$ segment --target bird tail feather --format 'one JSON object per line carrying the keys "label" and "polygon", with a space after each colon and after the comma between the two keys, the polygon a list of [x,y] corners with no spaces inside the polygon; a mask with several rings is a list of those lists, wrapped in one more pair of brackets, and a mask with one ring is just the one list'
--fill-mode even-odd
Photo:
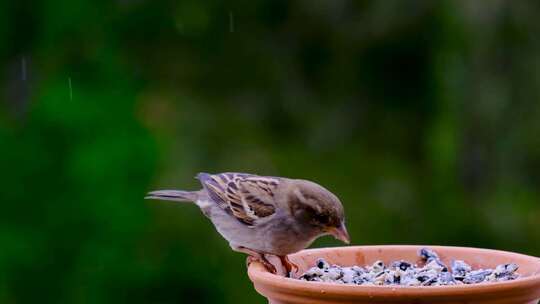
{"label": "bird tail feather", "polygon": [[193,202],[197,201],[198,197],[198,191],[192,191],[170,190],[160,190],[154,191],[148,193],[145,197],[145,199],[154,199],[171,201],[184,202]]}

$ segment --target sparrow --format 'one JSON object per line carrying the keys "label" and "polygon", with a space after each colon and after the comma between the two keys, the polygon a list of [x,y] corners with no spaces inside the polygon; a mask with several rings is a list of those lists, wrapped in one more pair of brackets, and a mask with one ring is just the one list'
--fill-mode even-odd
{"label": "sparrow", "polygon": [[193,202],[213,224],[222,237],[228,241],[232,250],[248,254],[248,264],[255,260],[264,264],[270,272],[276,273],[276,267],[267,259],[267,255],[278,256],[289,275],[293,266],[286,256],[309,247],[314,240],[323,235],[331,235],[347,244],[351,241],[345,225],[344,209],[339,199],[330,191],[315,183],[307,180],[228,172],[216,174],[200,173],[196,176],[203,188],[197,191],[163,190],[149,192],[145,198],[181,202]]}

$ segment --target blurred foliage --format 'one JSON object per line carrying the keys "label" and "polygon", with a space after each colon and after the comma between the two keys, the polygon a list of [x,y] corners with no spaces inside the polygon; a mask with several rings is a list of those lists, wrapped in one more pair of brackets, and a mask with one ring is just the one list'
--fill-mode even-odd
{"label": "blurred foliage", "polygon": [[[0,303],[265,303],[252,288],[245,273],[244,256],[233,253],[194,206],[143,201],[145,191],[157,188],[197,189],[196,172],[240,171],[305,178],[320,182],[340,196],[345,205],[353,244],[423,243],[495,248],[540,255],[540,39],[539,3],[535,1],[261,1],[50,1],[0,1],[0,59],[2,70],[0,117]],[[323,237],[314,246],[337,246],[334,240]]]}

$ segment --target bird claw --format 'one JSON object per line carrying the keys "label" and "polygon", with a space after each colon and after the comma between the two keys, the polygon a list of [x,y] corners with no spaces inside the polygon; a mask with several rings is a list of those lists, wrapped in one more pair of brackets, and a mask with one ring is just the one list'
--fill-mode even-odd
{"label": "bird claw", "polygon": [[260,257],[248,256],[246,260],[246,265],[249,267],[250,264],[254,262],[258,262],[262,264],[270,273],[275,274],[277,273],[277,271],[276,267],[265,258],[264,257]]}
{"label": "bird claw", "polygon": [[280,256],[280,260],[284,268],[285,268],[287,277],[292,277],[292,275],[293,273],[298,271],[299,269],[299,267],[295,264],[290,261],[288,257],[289,256]]}
{"label": "bird claw", "polygon": [[246,259],[246,267],[248,267],[252,264],[251,263],[259,261],[260,260],[255,257],[248,255]]}

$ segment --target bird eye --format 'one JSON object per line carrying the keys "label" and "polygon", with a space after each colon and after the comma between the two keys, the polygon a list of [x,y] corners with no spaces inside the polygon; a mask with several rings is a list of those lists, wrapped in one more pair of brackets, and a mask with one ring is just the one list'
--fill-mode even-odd
{"label": "bird eye", "polygon": [[324,224],[328,224],[329,222],[329,216],[326,214],[316,214],[315,217],[318,223]]}

